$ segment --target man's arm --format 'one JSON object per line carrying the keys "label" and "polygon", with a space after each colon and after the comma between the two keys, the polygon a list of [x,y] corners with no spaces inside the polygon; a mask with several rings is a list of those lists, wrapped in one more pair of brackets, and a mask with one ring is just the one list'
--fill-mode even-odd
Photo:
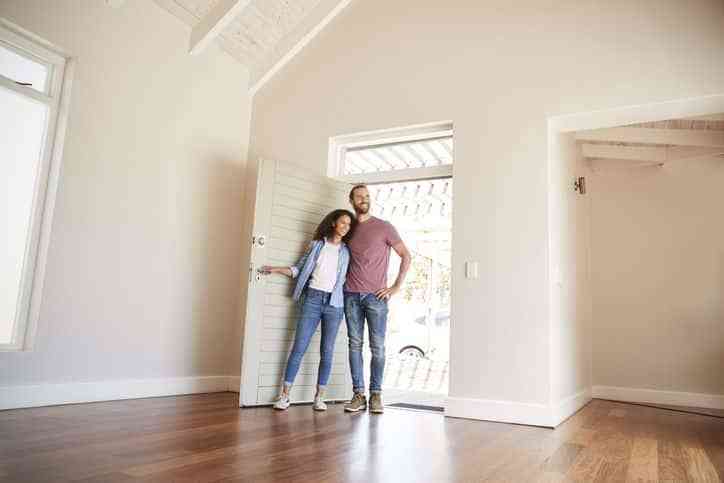
{"label": "man's arm", "polygon": [[393,250],[397,253],[401,260],[399,271],[396,279],[394,283],[391,287],[380,290],[375,293],[377,297],[384,300],[388,300],[393,295],[397,293],[401,288],[407,273],[411,264],[411,254],[402,240],[392,245]]}

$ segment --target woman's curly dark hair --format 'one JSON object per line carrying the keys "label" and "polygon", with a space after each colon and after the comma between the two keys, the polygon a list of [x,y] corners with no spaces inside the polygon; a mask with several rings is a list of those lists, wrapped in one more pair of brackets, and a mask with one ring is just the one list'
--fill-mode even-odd
{"label": "woman's curly dark hair", "polygon": [[357,225],[357,221],[354,215],[350,211],[343,209],[337,209],[325,216],[315,231],[313,238],[315,240],[325,240],[334,234],[334,227],[337,222],[342,216],[346,216],[350,218],[350,228],[347,234],[343,237],[342,241],[346,243],[350,240]]}

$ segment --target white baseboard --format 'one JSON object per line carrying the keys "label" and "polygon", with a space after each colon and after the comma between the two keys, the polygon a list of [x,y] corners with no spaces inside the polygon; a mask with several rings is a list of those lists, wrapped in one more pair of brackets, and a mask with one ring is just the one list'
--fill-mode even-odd
{"label": "white baseboard", "polygon": [[592,394],[594,398],[607,399],[625,402],[647,403],[696,407],[714,409],[724,409],[724,395],[718,395],[698,393],[682,392],[607,386],[593,386],[593,392]]}
{"label": "white baseboard", "polygon": [[551,408],[551,426],[555,427],[557,426],[574,414],[589,402],[592,398],[592,389],[589,387],[569,397],[563,399],[557,403],[553,404]]}
{"label": "white baseboard", "polygon": [[238,377],[230,376],[198,376],[200,377],[160,378],[72,383],[6,386],[0,388],[0,410],[103,401],[166,396],[239,390]]}
{"label": "white baseboard", "polygon": [[526,403],[508,401],[488,400],[452,397],[448,397],[446,401],[445,415],[451,417],[491,421],[550,427],[552,427],[549,406],[544,404]]}

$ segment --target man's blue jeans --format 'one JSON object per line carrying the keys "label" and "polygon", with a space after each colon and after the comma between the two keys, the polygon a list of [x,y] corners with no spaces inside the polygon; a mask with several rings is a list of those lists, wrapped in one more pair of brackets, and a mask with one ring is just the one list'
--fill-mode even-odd
{"label": "man's blue jeans", "polygon": [[292,385],[298,372],[302,359],[321,320],[322,328],[321,332],[320,355],[321,355],[318,374],[318,386],[326,386],[330,376],[333,358],[335,341],[343,315],[343,309],[339,307],[334,307],[329,304],[331,295],[332,294],[307,287],[306,295],[301,310],[301,314],[297,324],[294,343],[288,360],[283,382]]}
{"label": "man's blue jeans", "polygon": [[387,301],[378,299],[374,293],[359,293],[345,292],[345,311],[349,344],[349,359],[354,393],[365,393],[364,373],[363,369],[364,365],[363,356],[364,325],[366,319],[368,326],[370,346],[372,356],[370,371],[370,392],[378,392],[382,390],[385,362],[385,340],[388,310]]}

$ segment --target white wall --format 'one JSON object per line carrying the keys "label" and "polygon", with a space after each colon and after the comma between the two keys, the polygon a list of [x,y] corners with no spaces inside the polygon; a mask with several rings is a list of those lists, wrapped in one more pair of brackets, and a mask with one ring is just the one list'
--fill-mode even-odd
{"label": "white wall", "polygon": [[65,49],[77,61],[61,177],[56,203],[36,349],[28,353],[0,353],[0,386],[89,381],[238,374],[239,344],[237,321],[243,191],[250,107],[246,94],[248,74],[242,66],[214,46],[195,58],[187,54],[189,29],[150,0],[128,0],[121,9],[108,8],[103,1],[71,0],[2,0],[0,15]]}
{"label": "white wall", "polygon": [[[554,155],[551,159],[550,225],[551,309],[550,324],[551,356],[551,404],[555,407],[571,405],[576,409],[590,398],[592,365],[591,344],[592,302],[590,284],[590,237],[591,201],[590,190],[594,188],[591,170],[581,156],[573,133],[556,134],[551,150]],[[574,190],[574,181],[579,177],[586,177],[586,194],[582,195]],[[561,408],[561,417],[567,417],[571,411]]]}
{"label": "white wall", "polygon": [[710,158],[669,164],[662,168],[602,169],[596,174],[596,189],[592,191],[592,252],[594,307],[594,385],[724,395],[722,364],[724,360],[724,226],[721,222],[724,203],[724,159]]}
{"label": "white wall", "polygon": [[[388,2],[369,0],[353,2],[328,28],[254,98],[251,157],[264,156],[300,163],[320,173],[325,171],[328,138],[333,135],[440,120],[455,121],[455,185],[453,241],[453,307],[450,394],[455,405],[451,415],[537,422],[546,417],[551,393],[550,366],[548,223],[547,120],[551,116],[718,93],[724,87],[724,4],[718,0],[647,0],[580,3],[566,0],[507,2],[460,1],[443,4],[434,0]],[[479,260],[482,274],[476,281],[463,278],[465,260]]]}

